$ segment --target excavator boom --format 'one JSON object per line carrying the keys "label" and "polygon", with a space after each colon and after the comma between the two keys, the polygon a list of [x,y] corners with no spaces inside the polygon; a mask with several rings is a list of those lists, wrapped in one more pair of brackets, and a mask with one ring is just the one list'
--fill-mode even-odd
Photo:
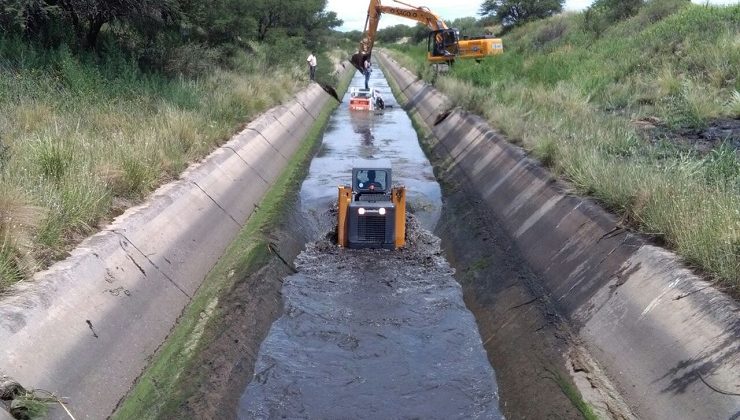
{"label": "excavator boom", "polygon": [[398,16],[417,21],[435,31],[444,29],[448,29],[444,21],[438,16],[425,7],[416,7],[397,1],[396,2],[409,7],[407,8],[387,6],[383,6],[379,0],[370,0],[363,36],[358,53],[354,55],[351,60],[352,64],[360,71],[364,71],[363,65],[365,60],[370,58],[376,37],[378,25],[382,14],[388,14]]}
{"label": "excavator boom", "polygon": [[357,53],[353,55],[350,61],[359,71],[364,72],[364,62],[371,57],[380,18],[383,13],[414,20],[427,26],[431,31],[428,62],[433,63],[454,61],[454,57],[480,59],[486,56],[503,52],[501,40],[497,38],[486,37],[460,41],[458,39],[459,35],[456,30],[448,28],[444,20],[425,7],[417,7],[395,0],[393,1],[407,7],[383,6],[380,0],[370,0],[363,36]]}

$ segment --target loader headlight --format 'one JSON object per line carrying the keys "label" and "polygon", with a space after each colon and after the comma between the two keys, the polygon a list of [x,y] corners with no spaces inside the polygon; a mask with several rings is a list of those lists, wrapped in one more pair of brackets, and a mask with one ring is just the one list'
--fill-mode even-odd
{"label": "loader headlight", "polygon": [[378,211],[380,215],[385,215],[386,213],[386,209],[384,208],[380,208]]}
{"label": "loader headlight", "polygon": [[360,215],[364,215],[365,213],[365,209],[363,208],[359,208],[358,210],[358,214]]}

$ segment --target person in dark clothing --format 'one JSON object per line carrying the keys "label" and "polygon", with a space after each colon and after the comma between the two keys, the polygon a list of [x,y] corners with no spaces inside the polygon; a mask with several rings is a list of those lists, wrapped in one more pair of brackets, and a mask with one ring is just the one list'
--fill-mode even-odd
{"label": "person in dark clothing", "polygon": [[371,63],[369,58],[367,58],[364,63],[363,65],[364,69],[365,83],[365,90],[369,89],[369,80],[371,71]]}

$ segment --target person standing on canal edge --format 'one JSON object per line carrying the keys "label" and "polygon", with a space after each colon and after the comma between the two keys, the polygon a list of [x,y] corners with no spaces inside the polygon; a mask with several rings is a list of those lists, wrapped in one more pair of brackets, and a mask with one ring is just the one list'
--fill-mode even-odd
{"label": "person standing on canal edge", "polygon": [[311,81],[315,81],[315,72],[317,64],[317,60],[315,56],[313,51],[312,51],[306,60],[309,66],[309,76]]}
{"label": "person standing on canal edge", "polygon": [[370,58],[367,58],[364,63],[363,68],[364,66],[365,84],[365,89],[368,90],[369,88],[369,81],[371,70],[371,65]]}

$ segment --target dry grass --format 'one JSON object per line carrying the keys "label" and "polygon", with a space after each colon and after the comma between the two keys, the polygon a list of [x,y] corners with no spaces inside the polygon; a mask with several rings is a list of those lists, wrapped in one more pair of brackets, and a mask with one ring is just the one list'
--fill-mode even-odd
{"label": "dry grass", "polygon": [[96,230],[100,222],[120,211],[119,204],[138,202],[160,184],[176,178],[189,163],[202,158],[224,141],[242,124],[263,111],[285,100],[307,83],[305,69],[297,66],[271,67],[267,65],[266,48],[256,45],[257,50],[238,72],[215,69],[200,79],[168,79],[140,74],[133,79],[103,78],[101,72],[66,55],[60,58],[61,78],[58,73],[37,68],[3,64],[0,56],[0,65],[11,70],[0,74],[0,225],[0,289],[53,262],[84,236]]}
{"label": "dry grass", "polygon": [[11,185],[0,181],[0,289],[30,274],[38,267],[33,255],[34,235],[44,215],[43,209],[32,205],[24,194]]}

